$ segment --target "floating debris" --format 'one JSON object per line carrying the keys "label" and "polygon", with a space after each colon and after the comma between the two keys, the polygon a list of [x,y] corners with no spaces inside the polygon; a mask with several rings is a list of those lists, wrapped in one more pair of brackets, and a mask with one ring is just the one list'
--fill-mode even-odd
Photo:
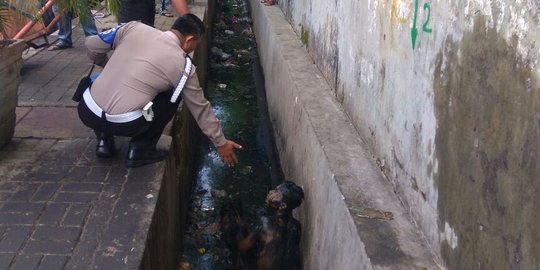
{"label": "floating debris", "polygon": [[253,171],[251,166],[246,166],[242,168],[239,171],[240,173],[244,175],[251,174]]}
{"label": "floating debris", "polygon": [[190,263],[188,262],[182,261],[184,262],[180,262],[179,267],[181,269],[186,270],[184,269],[189,269],[190,267]]}
{"label": "floating debris", "polygon": [[227,192],[225,190],[221,190],[215,189],[211,191],[212,197],[217,198],[221,198],[227,196]]}
{"label": "floating debris", "polygon": [[211,53],[223,59],[223,60],[227,59],[231,57],[231,55],[226,53],[221,49],[216,47],[212,47],[211,49]]}
{"label": "floating debris", "polygon": [[201,210],[204,211],[213,211],[214,209],[214,207],[203,206],[202,208],[201,206]]}
{"label": "floating debris", "polygon": [[227,67],[238,67],[238,65],[233,62],[233,61],[229,59],[229,60],[224,61],[224,66]]}
{"label": "floating debris", "polygon": [[252,22],[252,20],[248,17],[245,17],[238,19],[240,23],[241,22],[251,24]]}
{"label": "floating debris", "polygon": [[242,35],[249,36],[249,37],[253,36],[253,32],[251,28],[247,28],[249,29],[244,29],[241,33]]}
{"label": "floating debris", "polygon": [[223,90],[227,88],[227,85],[222,83],[218,84],[217,83],[217,88],[221,90]]}

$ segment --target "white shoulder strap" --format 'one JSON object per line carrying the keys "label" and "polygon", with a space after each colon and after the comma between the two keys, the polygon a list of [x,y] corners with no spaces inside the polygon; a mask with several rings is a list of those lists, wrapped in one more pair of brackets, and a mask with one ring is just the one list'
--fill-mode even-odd
{"label": "white shoulder strap", "polygon": [[174,104],[177,100],[179,96],[187,81],[188,77],[190,74],[192,66],[192,63],[190,57],[185,57],[185,62],[184,71],[181,78],[179,83],[175,89],[173,94],[171,97],[170,102]]}

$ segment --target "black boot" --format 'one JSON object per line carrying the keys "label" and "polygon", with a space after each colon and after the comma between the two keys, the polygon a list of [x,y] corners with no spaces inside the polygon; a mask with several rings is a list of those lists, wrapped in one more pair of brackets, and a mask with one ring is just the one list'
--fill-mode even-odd
{"label": "black boot", "polygon": [[164,150],[159,150],[154,147],[147,148],[146,146],[141,148],[135,147],[131,144],[130,144],[127,155],[125,163],[126,167],[137,167],[157,162],[164,160],[168,155],[168,151]]}
{"label": "black boot", "polygon": [[114,138],[113,136],[107,135],[105,133],[101,132],[97,135],[96,156],[97,156],[101,158],[112,158],[116,153]]}

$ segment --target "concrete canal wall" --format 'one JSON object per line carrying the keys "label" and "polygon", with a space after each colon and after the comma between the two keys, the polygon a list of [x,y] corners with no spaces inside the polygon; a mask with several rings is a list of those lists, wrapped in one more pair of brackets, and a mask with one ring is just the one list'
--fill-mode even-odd
{"label": "concrete canal wall", "polygon": [[305,269],[417,269],[421,267],[457,269],[537,269],[540,264],[540,236],[535,226],[540,222],[538,193],[540,189],[540,72],[539,61],[540,22],[538,1],[459,1],[379,0],[364,1],[280,0],[279,6],[265,7],[257,1],[251,0],[252,9],[261,60],[265,75],[270,114],[274,125],[285,174],[303,185],[307,193],[307,202],[298,213],[304,224]]}
{"label": "concrete canal wall", "polygon": [[[158,198],[152,217],[152,223],[147,236],[143,259],[140,265],[140,269],[178,269],[179,252],[182,247],[182,236],[185,231],[190,206],[192,185],[195,180],[194,172],[196,168],[195,159],[196,147],[202,134],[191,114],[188,110],[181,106],[177,114],[163,133],[169,134],[171,139],[170,150],[171,154],[163,168]],[[206,85],[209,44],[211,40],[211,34],[206,34],[202,39],[192,58],[197,66],[197,73],[202,86]],[[212,1],[207,2],[201,0],[191,4],[190,8],[192,13],[200,17],[209,28],[208,32],[211,33],[212,18],[215,6]]]}

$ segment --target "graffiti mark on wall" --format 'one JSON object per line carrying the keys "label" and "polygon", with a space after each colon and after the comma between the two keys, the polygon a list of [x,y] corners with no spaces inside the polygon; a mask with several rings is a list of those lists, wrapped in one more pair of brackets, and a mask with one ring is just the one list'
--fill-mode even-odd
{"label": "graffiti mark on wall", "polygon": [[[415,0],[414,3],[414,8],[413,23],[411,31],[412,47],[414,51],[416,44],[416,42],[419,33],[418,32],[417,24],[418,12],[419,0]],[[424,13],[426,14],[425,19],[422,26],[422,31],[426,33],[432,33],[432,27],[431,29],[429,25],[430,23],[430,16],[431,10],[430,3],[424,3],[423,8]]]}

